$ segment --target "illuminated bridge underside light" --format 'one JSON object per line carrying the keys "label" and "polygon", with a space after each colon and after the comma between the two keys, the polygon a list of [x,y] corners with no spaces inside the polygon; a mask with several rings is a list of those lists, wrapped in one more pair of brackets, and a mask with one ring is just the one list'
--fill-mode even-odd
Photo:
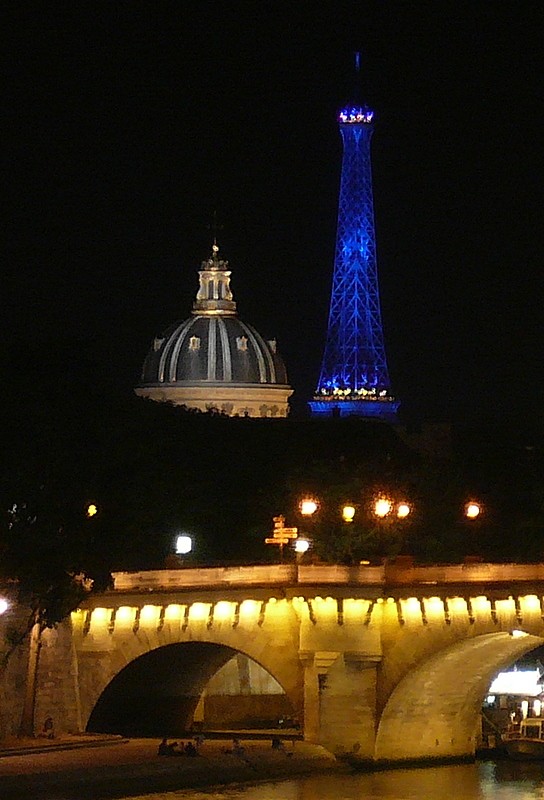
{"label": "illuminated bridge underside light", "polygon": [[148,604],[143,606],[140,613],[140,623],[156,623],[159,619],[161,608],[160,606],[152,605]]}
{"label": "illuminated bridge underside light", "polygon": [[253,617],[259,614],[260,610],[260,604],[258,601],[251,599],[246,599],[241,603],[240,608],[240,616],[249,617]]}
{"label": "illuminated bridge underside light", "polygon": [[495,605],[496,611],[498,615],[505,616],[510,616],[515,614],[516,609],[515,602],[512,597],[507,599],[502,599],[496,600]]}
{"label": "illuminated bridge underside light", "polygon": [[487,597],[483,596],[478,596],[471,599],[472,605],[473,610],[477,612],[484,613],[489,613],[491,609],[491,604]]}
{"label": "illuminated bridge underside light", "polygon": [[116,624],[118,623],[122,624],[133,623],[136,618],[136,607],[122,606],[117,609],[115,619]]}
{"label": "illuminated bridge underside light", "polygon": [[209,614],[210,604],[201,602],[195,602],[190,606],[189,613],[189,619],[192,621],[202,621],[207,619]]}
{"label": "illuminated bridge underside light", "polygon": [[96,624],[100,625],[110,620],[111,614],[112,609],[109,609],[101,607],[96,607],[92,612],[91,620],[93,625]]}
{"label": "illuminated bridge underside light", "polygon": [[538,596],[534,595],[527,595],[520,598],[520,604],[523,612],[533,612],[540,613],[541,608],[540,604],[540,600]]}
{"label": "illuminated bridge underside light", "polygon": [[234,609],[234,603],[230,601],[219,601],[214,608],[214,621],[221,621],[230,620],[232,617]]}
{"label": "illuminated bridge underside light", "polygon": [[173,621],[182,619],[184,612],[185,606],[178,604],[169,604],[165,610],[165,621]]}
{"label": "illuminated bridge underside light", "polygon": [[435,596],[436,597],[425,598],[424,601],[425,612],[428,618],[434,617],[438,617],[442,618],[444,613],[444,603],[442,599]]}

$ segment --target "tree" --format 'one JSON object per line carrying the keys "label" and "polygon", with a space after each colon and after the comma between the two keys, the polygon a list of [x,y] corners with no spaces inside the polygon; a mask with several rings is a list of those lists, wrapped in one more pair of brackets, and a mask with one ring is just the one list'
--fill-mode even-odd
{"label": "tree", "polygon": [[61,522],[58,507],[48,508],[45,486],[41,486],[35,502],[11,503],[3,514],[0,538],[0,582],[9,600],[28,610],[23,625],[8,627],[7,638],[8,647],[1,666],[5,667],[13,651],[29,637],[29,649],[24,704],[19,735],[33,736],[36,683],[42,634],[45,629],[55,627],[75,609],[92,588],[92,582],[82,571],[82,558],[81,539],[75,530],[69,533],[65,522]]}

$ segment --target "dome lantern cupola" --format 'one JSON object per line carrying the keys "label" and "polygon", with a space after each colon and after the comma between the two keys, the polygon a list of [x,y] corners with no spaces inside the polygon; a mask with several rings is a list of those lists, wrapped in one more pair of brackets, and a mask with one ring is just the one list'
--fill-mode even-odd
{"label": "dome lantern cupola", "polygon": [[228,262],[219,258],[219,249],[215,240],[210,258],[202,263],[199,273],[199,287],[190,318],[171,326],[162,334],[155,338],[143,365],[141,383],[135,390],[136,394],[160,402],[167,402],[204,411],[220,411],[230,416],[269,417],[286,417],[289,411],[288,399],[292,393],[282,359],[277,350],[275,338],[267,342],[253,327],[239,320],[230,285],[230,272]]}
{"label": "dome lantern cupola", "polygon": [[200,286],[191,312],[195,315],[236,315],[236,304],[233,300],[232,292],[230,288],[230,277],[231,273],[228,269],[228,261],[220,260],[218,256],[219,248],[214,242],[211,256],[207,261],[203,261],[199,276]]}

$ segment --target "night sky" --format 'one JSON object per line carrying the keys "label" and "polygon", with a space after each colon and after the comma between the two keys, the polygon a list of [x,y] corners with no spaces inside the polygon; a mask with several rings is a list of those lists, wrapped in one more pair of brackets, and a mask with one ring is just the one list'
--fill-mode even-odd
{"label": "night sky", "polygon": [[232,269],[232,285],[240,316],[267,337],[276,336],[300,410],[315,388],[325,338],[333,264],[341,152],[335,112],[353,93],[353,51],[362,51],[362,95],[377,114],[373,145],[374,193],[382,312],[392,385],[407,421],[419,418],[515,422],[541,419],[544,400],[542,267],[544,247],[543,198],[544,172],[543,7],[539,2],[331,3],[204,2],[31,5],[11,12],[3,47],[7,144],[4,154],[9,196],[2,321],[3,370],[33,372],[37,358],[52,370],[67,369],[75,385],[90,368],[96,385],[107,391],[131,392],[152,337],[172,322],[188,317],[197,287],[197,269],[211,249],[210,223],[215,209],[220,223],[219,244]]}

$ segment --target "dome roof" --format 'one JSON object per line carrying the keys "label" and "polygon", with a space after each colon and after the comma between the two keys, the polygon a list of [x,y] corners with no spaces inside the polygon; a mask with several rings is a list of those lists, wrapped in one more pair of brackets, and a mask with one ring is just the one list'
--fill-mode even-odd
{"label": "dome roof", "polygon": [[142,385],[206,382],[227,382],[241,384],[288,384],[286,371],[280,356],[276,351],[275,341],[266,342],[254,328],[233,316],[196,315],[170,327],[161,336],[157,337],[145,360],[142,375]]}
{"label": "dome roof", "polygon": [[137,394],[159,401],[166,401],[206,410],[217,408],[230,415],[265,416],[285,416],[288,412],[287,398],[292,394],[282,359],[276,350],[276,340],[266,341],[255,329],[238,318],[230,286],[230,273],[227,262],[218,258],[218,246],[214,244],[212,256],[203,263],[199,275],[199,288],[190,318],[171,326],[155,339],[144,362],[140,386],[136,390]]}

